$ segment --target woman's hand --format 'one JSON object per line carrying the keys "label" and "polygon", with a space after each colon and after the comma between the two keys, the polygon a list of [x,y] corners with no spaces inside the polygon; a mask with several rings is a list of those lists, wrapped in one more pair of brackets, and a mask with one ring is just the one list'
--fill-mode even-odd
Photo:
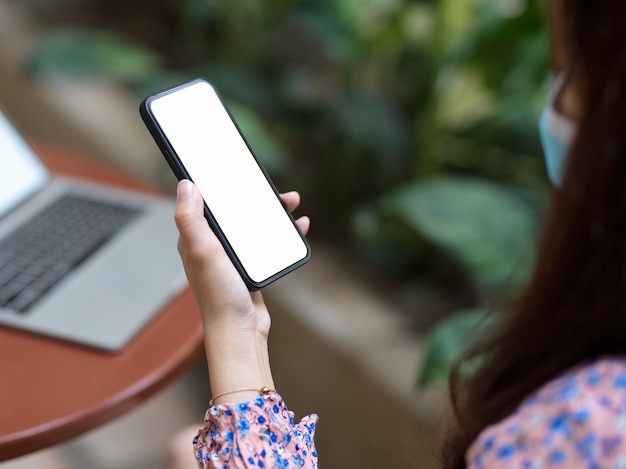
{"label": "woman's hand", "polygon": [[[202,196],[190,181],[180,181],[178,188],[178,200],[175,216],[176,223],[180,234],[178,247],[185,269],[189,283],[194,293],[202,314],[204,325],[216,324],[253,330],[262,331],[269,326],[263,314],[259,315],[259,309],[264,309],[260,292],[250,293],[215,235],[204,217]],[[300,202],[300,196],[296,191],[280,195],[290,211],[295,210]],[[309,227],[309,218],[303,217],[296,221],[301,231],[306,235]]]}
{"label": "woman's hand", "polygon": [[[211,386],[214,394],[234,389],[266,386],[273,388],[267,349],[267,341],[270,325],[270,317],[263,301],[261,293],[249,291],[204,217],[204,209],[202,197],[193,183],[184,180],[179,183],[175,220],[180,234],[178,248],[188,280],[199,307],[205,332],[205,345],[211,378]],[[299,205],[300,197],[296,191],[280,195],[288,209],[292,211]],[[309,220],[306,216],[295,221],[304,235],[308,232]],[[250,395],[233,397],[254,397]]]}

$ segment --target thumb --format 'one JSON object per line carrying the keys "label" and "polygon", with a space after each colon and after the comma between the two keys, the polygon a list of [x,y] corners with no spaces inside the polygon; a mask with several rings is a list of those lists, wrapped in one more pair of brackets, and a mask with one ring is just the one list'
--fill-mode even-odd
{"label": "thumb", "polygon": [[199,241],[198,237],[208,229],[207,223],[204,217],[204,207],[202,198],[199,192],[193,183],[188,180],[181,180],[177,187],[177,202],[175,212],[175,221],[181,237],[188,243],[193,243]]}

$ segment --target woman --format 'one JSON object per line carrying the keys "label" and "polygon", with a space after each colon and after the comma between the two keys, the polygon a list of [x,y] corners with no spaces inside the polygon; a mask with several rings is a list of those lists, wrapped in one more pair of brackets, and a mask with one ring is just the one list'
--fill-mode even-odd
{"label": "woman", "polygon": [[[626,467],[626,132],[621,128],[626,122],[626,6],[623,0],[557,0],[554,5],[552,27],[558,67],[564,71],[541,124],[550,176],[560,189],[555,191],[553,207],[540,248],[536,269],[526,291],[490,334],[470,351],[452,376],[451,389],[457,421],[442,451],[445,468],[543,467],[556,464],[565,467]],[[249,293],[203,218],[201,198],[191,183],[180,182],[176,220],[180,233],[179,249],[202,315],[213,400],[193,447],[201,467],[318,467],[313,437],[317,416],[308,416],[297,424],[275,391],[266,350],[270,319],[260,293]],[[295,192],[283,196],[288,207],[295,210],[299,201]],[[304,233],[308,230],[308,218],[297,220]]]}
{"label": "woman", "polygon": [[[555,191],[552,208],[538,254],[538,264],[526,290],[497,329],[469,352],[454,373],[451,388],[458,423],[443,451],[445,467],[537,467],[553,464],[565,467],[626,467],[626,128],[626,3],[622,0],[555,0],[553,7],[553,39],[560,76],[541,123],[545,154],[551,179],[560,189]],[[466,380],[462,375],[463,366],[476,358],[485,360],[484,366]]]}

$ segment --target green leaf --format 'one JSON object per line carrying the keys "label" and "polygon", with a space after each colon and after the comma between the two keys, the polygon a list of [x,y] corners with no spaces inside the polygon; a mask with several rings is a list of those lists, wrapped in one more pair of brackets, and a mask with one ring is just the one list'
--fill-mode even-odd
{"label": "green leaf", "polygon": [[351,96],[340,96],[330,105],[330,110],[334,123],[346,137],[347,144],[360,154],[371,153],[378,155],[377,170],[385,172],[392,170],[402,164],[402,160],[409,151],[410,129],[400,115],[398,109],[382,96],[370,94],[355,94]]}
{"label": "green leaf", "polygon": [[[408,186],[401,188],[384,200],[386,210],[400,217],[419,234],[434,244],[460,264],[480,286],[492,289],[500,287],[507,281],[517,283],[525,281],[530,265],[530,252],[535,230],[534,214],[530,207],[514,194],[503,187],[484,179],[454,176],[442,176],[428,180],[416,182]],[[511,278],[515,270],[516,277]]]}
{"label": "green leaf", "polygon": [[471,345],[473,338],[477,337],[489,322],[486,318],[486,310],[482,307],[458,312],[437,323],[431,330],[426,339],[423,361],[419,371],[418,384],[423,387],[429,384],[447,382],[452,366],[458,357]]}
{"label": "green leaf", "polygon": [[160,69],[160,59],[154,52],[114,33],[99,31],[59,30],[49,35],[42,40],[30,56],[26,66],[29,73],[36,75],[50,74],[71,78],[104,76],[135,83],[147,78]]}
{"label": "green leaf", "polygon": [[474,37],[465,42],[465,52],[471,66],[479,69],[488,87],[497,90],[505,96],[521,92],[531,92],[534,88],[545,76],[549,68],[549,53],[547,33],[545,23],[543,2],[529,2],[520,14],[509,18],[498,13],[492,2],[483,4],[478,17],[482,19]]}

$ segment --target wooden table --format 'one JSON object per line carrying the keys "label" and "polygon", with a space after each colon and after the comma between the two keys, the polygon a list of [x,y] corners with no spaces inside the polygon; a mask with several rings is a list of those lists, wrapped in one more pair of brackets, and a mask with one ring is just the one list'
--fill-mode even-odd
{"label": "wooden table", "polygon": [[[168,304],[123,351],[116,354],[105,353],[53,339],[0,326],[0,461],[20,456],[66,441],[107,422],[131,409],[163,388],[181,374],[199,357],[202,349],[202,327],[192,294],[188,288]],[[51,147],[36,146],[42,158],[54,172],[69,174],[133,189],[155,192],[131,178],[100,164]]]}

